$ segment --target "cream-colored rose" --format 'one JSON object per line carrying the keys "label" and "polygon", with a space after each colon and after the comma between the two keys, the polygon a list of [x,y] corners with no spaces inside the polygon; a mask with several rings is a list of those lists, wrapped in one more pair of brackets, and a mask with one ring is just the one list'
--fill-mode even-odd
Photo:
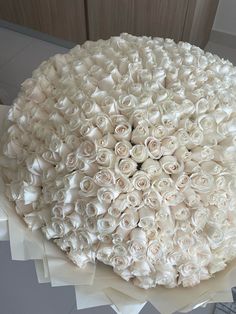
{"label": "cream-colored rose", "polygon": [[128,177],[123,175],[119,175],[117,179],[116,180],[117,189],[122,193],[125,193],[133,191],[134,189],[133,185],[131,181]]}
{"label": "cream-colored rose", "polygon": [[99,128],[103,135],[109,132],[113,132],[114,128],[110,119],[108,115],[104,114],[98,114],[95,118],[95,125]]}
{"label": "cream-colored rose", "polygon": [[114,133],[114,137],[118,140],[130,140],[132,130],[131,126],[129,122],[123,122],[119,124],[115,127]]}
{"label": "cream-colored rose", "polygon": [[168,155],[172,155],[178,147],[178,141],[176,137],[172,136],[167,136],[169,137],[165,137],[161,142],[161,149],[162,153],[164,156]]}
{"label": "cream-colored rose", "polygon": [[86,121],[82,121],[82,122],[79,128],[79,131],[82,137],[85,137],[92,140],[98,139],[102,137],[102,134],[98,128],[93,125],[91,121],[87,120],[89,121],[84,120]]}
{"label": "cream-colored rose", "polygon": [[104,148],[100,148],[97,150],[96,159],[97,162],[100,166],[105,167],[109,167],[109,168],[114,166],[116,159],[116,157],[112,150]]}
{"label": "cream-colored rose", "polygon": [[137,168],[137,164],[133,159],[129,158],[125,158],[121,160],[120,160],[117,166],[118,170],[119,171],[124,175],[129,177],[133,175],[136,171]]}
{"label": "cream-colored rose", "polygon": [[[81,196],[89,197],[92,196],[96,196],[98,188],[97,182],[93,179],[90,177],[86,176],[79,182],[80,191],[78,191],[78,195],[79,193]],[[78,196],[79,199],[79,194]]]}
{"label": "cream-colored rose", "polygon": [[43,171],[48,169],[51,167],[50,163],[46,162],[42,157],[35,155],[30,155],[26,160],[26,166],[29,172],[30,172],[35,175],[41,175]]}
{"label": "cream-colored rose", "polygon": [[131,158],[132,157],[137,163],[141,163],[145,161],[146,160],[148,156],[148,152],[147,148],[143,145],[139,145],[141,144],[138,145],[134,145],[130,151]]}
{"label": "cream-colored rose", "polygon": [[136,126],[132,132],[131,138],[131,142],[135,144],[143,144],[148,136],[149,136],[149,129],[146,122],[139,122],[137,126]]}
{"label": "cream-colored rose", "polygon": [[118,114],[118,108],[116,100],[112,97],[110,96],[106,96],[102,102],[101,105],[102,110],[107,114],[110,115],[114,114]]}
{"label": "cream-colored rose", "polygon": [[105,169],[101,169],[99,172],[98,171],[94,177],[94,180],[97,185],[102,186],[110,186],[114,184],[115,184],[115,176],[112,170],[103,168]]}
{"label": "cream-colored rose", "polygon": [[147,146],[149,156],[154,159],[160,159],[162,155],[161,147],[161,143],[160,142],[157,138],[153,137],[147,137],[144,143],[145,143],[146,148]]}
{"label": "cream-colored rose", "polygon": [[116,228],[118,224],[117,220],[113,217],[108,214],[107,213],[104,217],[100,218],[97,220],[97,224],[98,232],[103,234],[112,233]]}
{"label": "cream-colored rose", "polygon": [[122,215],[121,214],[120,221],[120,227],[123,229],[130,230],[136,227],[139,219],[139,217],[138,213],[133,211],[130,209],[126,209]]}
{"label": "cream-colored rose", "polygon": [[121,141],[116,143],[115,148],[115,153],[118,157],[123,158],[128,158],[130,155],[130,151],[132,147],[131,143],[129,141],[123,140]]}
{"label": "cream-colored rose", "polygon": [[157,125],[159,126],[151,127],[150,132],[150,134],[154,137],[159,140],[161,140],[166,136],[168,132],[166,128],[162,125]]}
{"label": "cream-colored rose", "polygon": [[183,203],[181,203],[179,204],[171,207],[171,212],[176,220],[187,220],[190,216],[190,211],[188,207]]}
{"label": "cream-colored rose", "polygon": [[144,172],[142,171],[138,171],[133,175],[132,179],[132,183],[135,189],[139,190],[144,191],[148,190],[150,187],[150,179],[148,175]]}
{"label": "cream-colored rose", "polygon": [[214,185],[214,179],[211,175],[203,171],[199,173],[194,173],[190,176],[191,182],[191,187],[197,192],[203,193],[207,193],[213,189]]}
{"label": "cream-colored rose", "polygon": [[155,221],[155,210],[147,206],[141,206],[141,208],[139,210],[139,222],[138,226],[141,228],[146,229],[150,229],[154,227]]}
{"label": "cream-colored rose", "polygon": [[162,169],[159,162],[156,160],[150,159],[152,158],[148,158],[142,163],[141,170],[146,172],[150,177],[152,179],[156,178],[161,174],[162,170]]}
{"label": "cream-colored rose", "polygon": [[97,114],[101,113],[101,109],[98,104],[97,104],[93,101],[89,100],[85,100],[82,105],[82,109],[86,117],[87,118],[91,118],[95,115],[93,114]]}
{"label": "cream-colored rose", "polygon": [[97,194],[98,200],[102,203],[109,204],[113,201],[118,197],[119,193],[116,189],[108,187],[102,187],[98,189]]}
{"label": "cream-colored rose", "polygon": [[143,200],[145,205],[151,208],[156,211],[159,210],[161,202],[161,195],[159,193],[152,189],[147,190],[149,191],[143,193]]}
{"label": "cream-colored rose", "polygon": [[96,140],[96,142],[95,142],[97,147],[101,147],[110,149],[115,147],[115,146],[117,142],[113,135],[109,133],[103,136],[103,137]]}
{"label": "cream-colored rose", "polygon": [[95,157],[95,145],[92,141],[88,140],[84,140],[79,146],[79,147],[76,153],[77,153],[78,156],[84,157],[88,159],[94,159]]}
{"label": "cream-colored rose", "polygon": [[160,159],[160,163],[165,173],[170,174],[176,174],[180,173],[183,169],[184,166],[183,163],[181,164],[177,161],[176,157],[172,156],[165,156]]}
{"label": "cream-colored rose", "polygon": [[180,192],[174,189],[172,190],[170,190],[163,193],[162,198],[163,196],[163,200],[167,205],[174,206],[180,204],[184,199],[184,195]]}

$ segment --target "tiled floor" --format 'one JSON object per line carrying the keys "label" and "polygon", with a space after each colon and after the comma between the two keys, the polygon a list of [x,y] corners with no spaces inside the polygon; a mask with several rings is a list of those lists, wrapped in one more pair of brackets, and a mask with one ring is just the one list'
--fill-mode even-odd
{"label": "tiled floor", "polygon": [[[0,242],[0,303],[1,307],[0,314],[84,314],[110,314],[115,312],[109,307],[102,307],[78,311],[76,310],[75,303],[74,291],[72,287],[67,287],[51,288],[49,284],[38,284],[35,273],[33,262],[17,262],[11,260],[9,246],[9,242]],[[31,75],[32,71],[44,60],[57,53],[65,53],[67,49],[50,43],[33,38],[0,27],[0,97],[4,104],[10,105],[16,96],[22,81]],[[228,48],[211,42],[207,45],[206,50],[211,51],[231,60],[236,65],[236,49]],[[192,314],[209,314],[213,312],[213,305],[204,308],[200,308],[192,312]],[[141,313],[152,314],[157,313],[155,309],[148,303]]]}

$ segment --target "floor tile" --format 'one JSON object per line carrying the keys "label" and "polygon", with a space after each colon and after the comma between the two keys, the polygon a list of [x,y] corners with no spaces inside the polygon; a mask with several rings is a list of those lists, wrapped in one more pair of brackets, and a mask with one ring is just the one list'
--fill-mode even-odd
{"label": "floor tile", "polygon": [[1,306],[0,313],[3,314],[68,314],[75,305],[75,296],[73,287],[51,287],[50,284],[38,284],[33,261],[25,261],[21,262],[17,261],[12,261],[10,255],[9,242],[0,242],[0,302]]}
{"label": "floor tile", "polygon": [[2,104],[7,105],[11,105],[16,97],[19,91],[19,88],[15,87],[17,86],[12,86],[3,82],[0,81],[0,101],[2,101]]}
{"label": "floor tile", "polygon": [[4,28],[0,28],[0,67],[10,60],[18,53],[23,49],[29,45],[31,44],[32,38],[24,35]]}
{"label": "floor tile", "polygon": [[222,58],[230,60],[235,66],[236,64],[236,49],[235,49],[225,46],[211,42],[209,42],[205,48],[205,51],[209,51],[214,54],[216,54]]}
{"label": "floor tile", "polygon": [[32,39],[32,43],[25,49],[24,49],[9,62],[0,68],[0,74],[2,79],[5,83],[19,87],[22,82],[27,78],[31,77],[32,71],[38,67],[41,63],[57,53],[64,53],[68,51],[68,49],[46,42],[36,39]]}

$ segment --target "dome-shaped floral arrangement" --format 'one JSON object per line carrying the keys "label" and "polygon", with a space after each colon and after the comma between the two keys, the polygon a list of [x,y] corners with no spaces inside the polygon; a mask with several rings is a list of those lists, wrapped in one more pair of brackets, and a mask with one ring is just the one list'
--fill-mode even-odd
{"label": "dome-shaped floral arrangement", "polygon": [[57,244],[78,267],[83,268],[87,263],[99,261],[111,266],[117,274],[143,288],[148,288],[163,285],[167,287],[193,286],[225,268],[228,262],[236,257],[236,227],[235,184],[236,166],[236,69],[230,63],[187,43],[175,43],[169,39],[139,37],[123,34],[105,41],[87,42],[81,46],[77,46],[64,55],[56,55],[40,65],[33,73],[33,77],[22,84],[22,88],[9,113],[9,118],[12,122],[4,139],[3,153],[10,159],[10,167],[4,170],[8,198],[14,202],[16,211],[32,230],[41,229],[47,238]]}

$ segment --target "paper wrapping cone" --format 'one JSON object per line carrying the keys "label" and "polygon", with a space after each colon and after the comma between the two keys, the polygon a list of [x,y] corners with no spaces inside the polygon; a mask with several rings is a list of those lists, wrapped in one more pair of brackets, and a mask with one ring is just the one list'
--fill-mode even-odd
{"label": "paper wrapping cone", "polygon": [[[12,258],[18,260],[24,260],[31,259],[35,260],[36,271],[39,282],[51,282],[52,286],[73,285],[75,286],[76,301],[78,309],[110,304],[117,313],[129,314],[138,313],[148,300],[163,314],[168,314],[178,311],[188,311],[202,305],[206,305],[209,302],[227,302],[232,301],[231,289],[236,283],[236,262],[232,262],[224,271],[217,273],[215,277],[209,280],[201,282],[198,286],[189,289],[180,287],[172,289],[167,289],[163,287],[157,287],[152,289],[146,290],[136,287],[122,279],[112,271],[111,267],[98,263],[96,265],[90,265],[84,269],[80,269],[76,266],[61,252],[57,246],[43,238],[41,231],[33,232],[29,230],[25,224],[18,216],[15,211],[13,203],[10,203],[5,196],[3,180],[0,177],[0,240],[5,240],[10,239],[10,243]],[[9,107],[5,106],[0,106],[0,123],[5,119]],[[2,124],[0,124],[0,130],[2,132]]]}

